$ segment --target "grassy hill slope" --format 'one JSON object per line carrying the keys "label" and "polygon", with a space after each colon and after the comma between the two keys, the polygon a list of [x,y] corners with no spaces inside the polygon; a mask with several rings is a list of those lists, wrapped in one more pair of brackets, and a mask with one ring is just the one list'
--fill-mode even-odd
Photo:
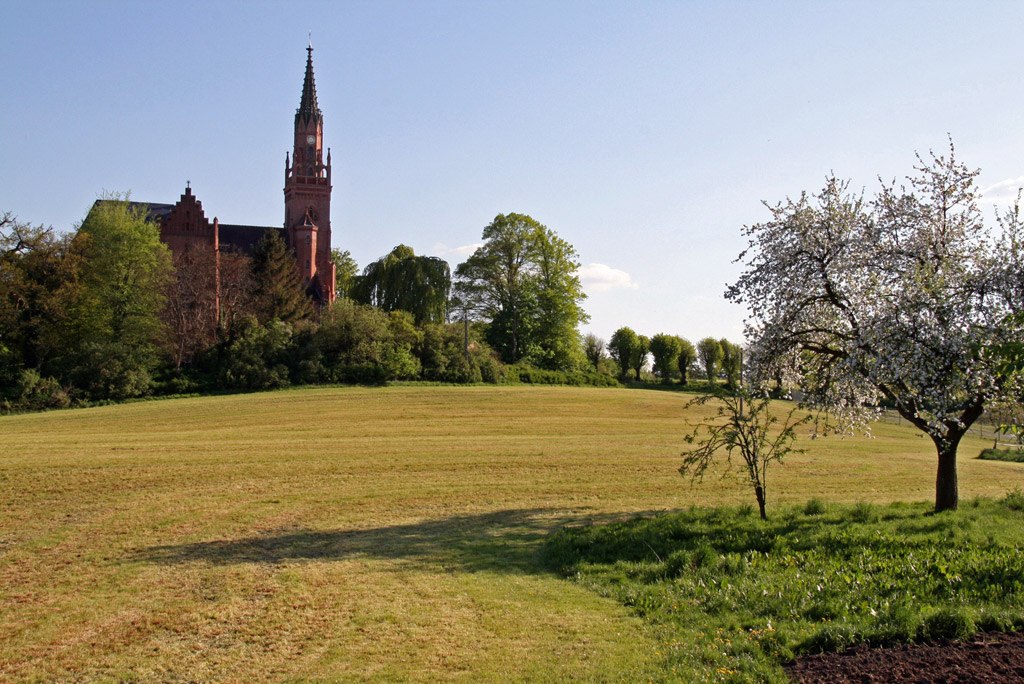
{"label": "grassy hill slope", "polygon": [[[693,488],[676,473],[686,425],[685,394],[624,389],[414,386],[383,388],[315,388],[272,393],[173,400],[0,418],[0,635],[0,679],[282,680],[635,680],[653,671],[657,640],[619,605],[543,571],[537,552],[546,534],[564,523],[615,518],[638,512],[748,502],[752,496],[738,481],[713,478]],[[931,443],[904,426],[879,425],[874,437],[802,441],[809,450],[773,473],[769,504],[820,498],[851,502],[931,499],[935,456]],[[1024,483],[1020,465],[971,459],[985,443],[968,439],[961,448],[961,496],[998,495]]]}

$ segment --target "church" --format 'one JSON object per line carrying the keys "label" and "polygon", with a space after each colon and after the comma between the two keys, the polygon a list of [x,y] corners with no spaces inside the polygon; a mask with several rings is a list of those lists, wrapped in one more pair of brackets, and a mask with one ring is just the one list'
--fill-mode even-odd
{"label": "church", "polygon": [[188,186],[175,204],[132,202],[134,206],[146,206],[150,220],[159,225],[160,237],[176,258],[191,252],[215,257],[217,288],[220,292],[220,255],[223,251],[250,255],[267,230],[277,231],[294,254],[297,266],[309,294],[317,303],[326,304],[335,300],[335,266],[331,259],[331,157],[329,148],[324,159],[323,132],[323,116],[317,102],[312,56],[312,45],[307,48],[307,59],[300,103],[295,115],[293,151],[286,155],[284,173],[284,226],[258,226],[221,223],[216,216],[211,221],[206,218],[202,204]]}

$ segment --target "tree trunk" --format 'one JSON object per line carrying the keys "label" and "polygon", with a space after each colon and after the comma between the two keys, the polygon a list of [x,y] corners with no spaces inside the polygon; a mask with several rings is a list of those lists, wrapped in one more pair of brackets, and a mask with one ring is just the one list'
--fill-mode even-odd
{"label": "tree trunk", "polygon": [[958,506],[958,486],[956,456],[958,446],[963,433],[950,435],[946,440],[933,438],[937,448],[938,460],[935,500],[935,512],[951,510],[956,510]]}
{"label": "tree trunk", "polygon": [[757,485],[755,488],[755,494],[757,501],[761,520],[765,521],[767,520],[766,511],[766,507],[765,492],[763,486]]}

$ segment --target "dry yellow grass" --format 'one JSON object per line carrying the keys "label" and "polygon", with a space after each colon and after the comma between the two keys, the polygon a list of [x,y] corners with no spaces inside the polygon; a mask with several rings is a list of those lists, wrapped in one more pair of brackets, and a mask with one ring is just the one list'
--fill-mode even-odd
{"label": "dry yellow grass", "polygon": [[[651,673],[656,641],[643,625],[618,606],[541,570],[536,555],[545,534],[559,524],[688,506],[747,502],[751,494],[737,481],[713,479],[693,488],[676,473],[686,425],[685,394],[620,389],[447,387],[331,388],[165,401],[0,418],[3,452],[0,456],[0,680],[257,681],[261,680],[496,681],[631,681]],[[932,444],[904,426],[879,425],[874,437],[802,441],[810,452],[793,457],[772,475],[769,505],[817,496],[834,501],[930,500],[935,473]],[[984,443],[973,438],[961,447],[961,496],[996,495],[1024,484],[1021,465],[972,459]]]}

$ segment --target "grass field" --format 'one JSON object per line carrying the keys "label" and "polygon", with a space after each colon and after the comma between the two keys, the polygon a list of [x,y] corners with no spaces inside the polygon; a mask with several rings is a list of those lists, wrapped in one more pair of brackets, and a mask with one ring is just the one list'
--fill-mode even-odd
{"label": "grass field", "polygon": [[[628,681],[662,677],[657,637],[648,625],[617,603],[544,569],[539,553],[547,534],[565,524],[616,519],[635,513],[750,502],[752,495],[735,480],[712,478],[693,488],[676,473],[688,419],[685,395],[667,392],[585,388],[404,387],[326,388],[152,402],[0,418],[0,680],[131,680]],[[878,425],[874,438],[802,440],[808,450],[771,474],[769,508],[782,502],[929,500],[933,495],[934,453],[931,443],[904,426]],[[1021,465],[973,459],[988,442],[968,438],[961,447],[961,496],[997,496],[1024,484]]]}

